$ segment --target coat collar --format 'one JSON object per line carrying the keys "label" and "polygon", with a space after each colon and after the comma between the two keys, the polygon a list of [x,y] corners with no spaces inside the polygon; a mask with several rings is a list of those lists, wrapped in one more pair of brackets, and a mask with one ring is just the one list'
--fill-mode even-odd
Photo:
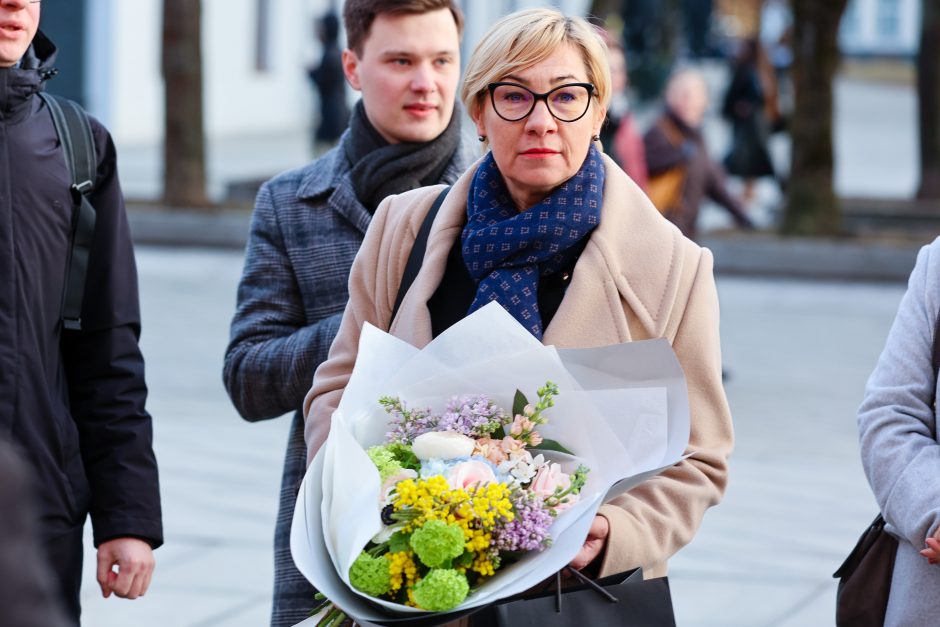
{"label": "coat collar", "polygon": [[[601,223],[593,233],[575,268],[569,287],[559,309],[546,330],[543,342],[561,347],[589,347],[628,341],[636,334],[630,330],[638,324],[647,338],[664,336],[678,290],[681,265],[681,234],[653,206],[637,185],[608,157],[603,155],[606,178]],[[431,341],[431,323],[427,303],[442,279],[450,250],[465,225],[467,196],[471,180],[479,164],[479,159],[454,185],[441,207],[431,229],[422,269],[405,298],[390,331],[420,348]],[[440,187],[427,190],[419,202],[428,207],[439,191]],[[409,212],[415,233],[426,211]],[[406,255],[411,246],[403,246]]]}

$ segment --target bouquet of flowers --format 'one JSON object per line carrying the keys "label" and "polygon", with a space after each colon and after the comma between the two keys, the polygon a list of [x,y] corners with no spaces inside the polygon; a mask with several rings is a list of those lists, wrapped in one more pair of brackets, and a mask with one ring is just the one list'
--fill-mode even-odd
{"label": "bouquet of flowers", "polygon": [[383,527],[351,566],[349,577],[353,587],[373,597],[382,597],[410,606],[433,611],[449,611],[464,601],[469,591],[489,579],[504,562],[510,563],[528,551],[541,551],[551,544],[550,527],[555,517],[577,500],[589,469],[580,464],[571,476],[539,451],[534,457],[529,447],[565,452],[561,444],[545,440],[535,428],[547,422],[544,411],[553,406],[558,387],[549,381],[537,391],[539,400],[533,405],[517,390],[512,415],[499,407],[486,395],[467,395],[450,398],[444,413],[410,409],[397,397],[383,397],[379,401],[391,418],[385,443],[366,450],[378,470],[382,484],[380,494]]}
{"label": "bouquet of flowers", "polygon": [[[592,349],[562,350],[540,344],[497,304],[490,304],[467,317],[420,350],[370,326],[363,327],[356,365],[332,420],[329,436],[309,467],[298,496],[291,533],[292,556],[299,569],[321,593],[360,625],[440,624],[505,597],[525,591],[567,565],[579,551],[601,503],[682,459],[689,435],[688,400],[682,371],[665,339]],[[327,609],[324,624],[333,625],[342,612]],[[537,390],[531,404],[519,390]]]}

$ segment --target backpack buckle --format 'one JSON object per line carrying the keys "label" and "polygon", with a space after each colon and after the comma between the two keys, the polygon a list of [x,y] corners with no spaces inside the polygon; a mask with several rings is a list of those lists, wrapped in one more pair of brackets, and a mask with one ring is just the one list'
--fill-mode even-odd
{"label": "backpack buckle", "polygon": [[93,182],[89,180],[86,180],[80,183],[76,183],[72,184],[71,189],[83,195],[89,193],[93,188]]}

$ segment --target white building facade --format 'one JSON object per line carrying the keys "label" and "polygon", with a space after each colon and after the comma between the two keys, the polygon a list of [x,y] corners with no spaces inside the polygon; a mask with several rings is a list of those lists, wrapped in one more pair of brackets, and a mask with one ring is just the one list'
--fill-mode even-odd
{"label": "white building facade", "polygon": [[919,47],[921,16],[921,0],[849,0],[840,28],[840,46],[844,54],[859,56],[909,56],[916,55]]}

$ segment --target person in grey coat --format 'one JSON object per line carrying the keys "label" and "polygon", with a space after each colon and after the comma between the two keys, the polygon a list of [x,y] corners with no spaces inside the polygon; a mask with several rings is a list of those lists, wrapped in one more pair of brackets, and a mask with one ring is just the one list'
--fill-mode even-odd
{"label": "person in grey coat", "polygon": [[899,539],[885,625],[935,625],[940,615],[940,504],[940,449],[934,405],[937,395],[937,375],[932,366],[932,352],[940,302],[940,242],[939,238],[921,250],[882,353],[868,382],[864,400],[858,412],[861,454],[864,469],[886,523],[886,530]]}
{"label": "person in grey coat", "polygon": [[223,372],[226,389],[242,417],[249,421],[265,420],[295,411],[287,447],[275,535],[275,575],[272,626],[291,626],[308,617],[315,591],[294,566],[289,547],[290,528],[297,491],[305,470],[304,420],[299,411],[316,369],[326,358],[348,299],[348,273],[377,206],[386,196],[440,182],[453,183],[471,161],[460,138],[461,112],[455,108],[462,17],[454,0],[347,0],[344,10],[348,49],[343,52],[344,73],[350,85],[363,93],[337,146],[309,165],[281,174],[263,185],[257,197]]}

